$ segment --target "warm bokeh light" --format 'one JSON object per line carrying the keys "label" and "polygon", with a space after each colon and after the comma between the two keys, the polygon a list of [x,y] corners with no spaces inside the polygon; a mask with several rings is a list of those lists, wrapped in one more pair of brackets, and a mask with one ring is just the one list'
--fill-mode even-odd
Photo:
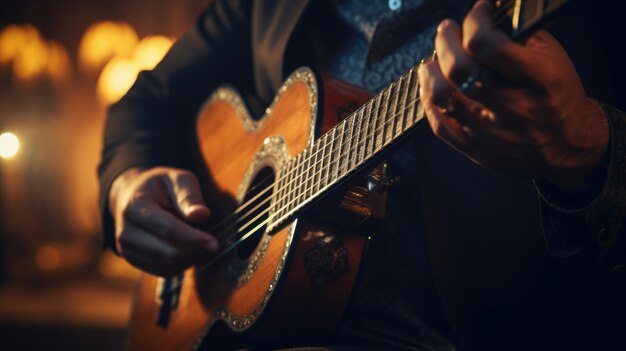
{"label": "warm bokeh light", "polygon": [[36,28],[28,23],[24,25],[8,25],[0,31],[0,64],[6,64],[12,61],[21,50],[31,42],[38,41],[40,40],[40,36]]}
{"label": "warm bokeh light", "polygon": [[29,81],[35,78],[45,76],[52,78],[56,82],[64,81],[71,73],[71,62],[68,53],[61,43],[45,40],[34,26],[28,24],[23,25],[9,25],[0,32],[0,65],[11,65],[13,75],[19,80],[24,81]]}
{"label": "warm bokeh light", "polygon": [[140,71],[153,69],[162,59],[173,43],[174,39],[163,36],[150,36],[141,40],[133,51],[130,58],[117,57],[108,62],[102,71],[97,84],[97,94],[100,100],[106,104],[112,103],[120,99],[130,88],[135,81]]}
{"label": "warm bokeh light", "polygon": [[7,132],[0,134],[0,157],[5,158],[10,158],[14,157],[17,153],[19,149],[20,144],[19,143],[19,139],[12,133]]}
{"label": "warm bokeh light", "polygon": [[170,48],[174,42],[174,39],[166,36],[149,36],[142,39],[134,49],[132,58],[137,64],[139,70],[151,70],[159,63]]}
{"label": "warm bokeh light", "polygon": [[72,63],[66,50],[61,44],[57,42],[51,41],[48,46],[48,56],[47,73],[53,80],[57,82],[61,82],[67,80],[70,76],[72,72]]}
{"label": "warm bokeh light", "polygon": [[129,59],[115,58],[108,63],[104,68],[97,82],[97,94],[100,100],[107,104],[112,103],[120,99],[128,90],[132,85],[136,79],[139,71],[135,62]]}
{"label": "warm bokeh light", "polygon": [[46,42],[39,37],[37,39],[31,40],[25,43],[17,52],[13,60],[13,73],[18,79],[25,80],[30,80],[46,72],[48,61],[48,48]]}
{"label": "warm bokeh light", "polygon": [[82,69],[86,71],[94,71],[103,67],[108,61],[114,57],[130,57],[134,48],[138,42],[138,37],[134,29],[129,25],[123,22],[105,21],[95,23],[88,28],[82,38],[79,45],[78,56],[79,63]]}

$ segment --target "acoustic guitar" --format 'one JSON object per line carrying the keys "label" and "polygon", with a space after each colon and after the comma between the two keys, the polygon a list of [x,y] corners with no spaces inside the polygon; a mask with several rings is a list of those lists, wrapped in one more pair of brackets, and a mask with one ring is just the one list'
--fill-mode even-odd
{"label": "acoustic guitar", "polygon": [[[343,317],[373,229],[384,216],[385,190],[397,180],[387,174],[383,156],[423,124],[424,116],[420,101],[416,66],[375,96],[327,76],[316,75],[310,68],[299,68],[288,77],[261,118],[253,119],[245,101],[233,88],[225,86],[214,92],[202,108],[197,119],[196,131],[200,168],[199,174],[212,215],[212,221],[205,229],[221,241],[221,252],[174,277],[164,278],[143,274],[136,294],[129,338],[129,348],[133,350],[227,350],[245,347],[281,347],[320,344],[332,337]],[[514,38],[522,39],[563,6],[567,1],[517,1],[498,1],[495,17]]]}

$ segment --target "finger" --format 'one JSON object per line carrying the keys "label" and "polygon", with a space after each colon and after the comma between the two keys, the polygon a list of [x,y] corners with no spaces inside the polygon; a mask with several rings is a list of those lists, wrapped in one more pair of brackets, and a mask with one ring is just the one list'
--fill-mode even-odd
{"label": "finger", "polygon": [[436,103],[437,99],[441,100],[443,98],[436,98],[435,95],[440,94],[450,94],[451,88],[440,87],[441,81],[445,82],[445,85],[450,86],[441,75],[438,65],[434,62],[430,62],[420,65],[418,71],[418,75],[420,90],[419,92],[427,119],[434,134],[447,141],[455,147],[460,148],[465,144],[463,131],[461,126],[455,121],[451,119],[442,112],[440,106]]}
{"label": "finger", "polygon": [[457,23],[451,20],[443,20],[437,28],[437,34],[435,40],[435,46],[440,69],[444,76],[449,80],[459,86],[466,81],[468,77],[478,75],[480,68],[466,52],[463,46],[461,29]]}
{"label": "finger", "polygon": [[448,107],[449,100],[453,92],[453,87],[443,76],[440,70],[439,65],[435,60],[430,62],[426,62],[419,66],[418,72],[418,76],[420,87],[420,97],[423,102],[427,102],[440,108],[444,109]]}
{"label": "finger", "polygon": [[124,212],[124,218],[133,224],[179,247],[183,246],[189,248],[203,247],[210,252],[216,252],[219,246],[217,239],[205,232],[195,228],[185,222],[170,212],[151,202],[140,201],[136,201],[128,206]]}
{"label": "finger", "polygon": [[498,29],[494,21],[493,12],[493,5],[487,1],[481,0],[476,3],[465,18],[463,24],[463,45],[465,49],[476,61],[492,70],[501,77],[514,82],[528,82],[530,78],[535,76],[532,71],[534,66],[532,57],[526,48],[510,39],[505,33]]}
{"label": "finger", "polygon": [[133,265],[145,271],[162,276],[169,276],[177,274],[181,272],[199,259],[200,252],[179,248],[145,231],[141,228],[131,225],[127,225],[119,238],[120,248],[120,253]]}
{"label": "finger", "polygon": [[209,217],[210,211],[202,197],[202,192],[197,178],[193,173],[187,172],[170,172],[168,175],[169,182],[166,182],[172,201],[180,215],[187,220],[193,222],[199,222],[206,221]]}
{"label": "finger", "polygon": [[461,125],[441,112],[437,107],[431,104],[427,104],[423,107],[433,134],[460,151],[464,153],[467,146],[466,136]]}
{"label": "finger", "polygon": [[[432,62],[421,65],[418,74],[420,81],[421,97],[423,102],[427,104],[431,104],[439,107],[438,112],[444,112],[440,109],[448,109],[451,102],[454,106],[454,111],[449,113],[463,125],[468,127],[473,130],[478,131],[484,128],[486,123],[490,122],[483,106],[465,96],[445,78],[436,62]],[[450,116],[446,116],[448,120]]]}

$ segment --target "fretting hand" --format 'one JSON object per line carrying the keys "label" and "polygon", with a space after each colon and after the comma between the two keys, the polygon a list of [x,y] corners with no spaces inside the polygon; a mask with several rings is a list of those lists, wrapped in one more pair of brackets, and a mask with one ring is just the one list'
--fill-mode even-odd
{"label": "fretting hand", "polygon": [[[608,125],[606,117],[598,104],[587,97],[581,82],[566,52],[550,34],[541,30],[521,44],[513,41],[495,26],[492,6],[488,1],[478,1],[460,25],[447,19],[439,25],[435,42],[438,60],[423,64],[419,70],[420,92],[429,124],[435,134],[474,161],[489,168],[520,175],[528,175],[548,181],[568,195],[579,199],[586,198],[596,190],[601,180],[601,163],[608,144]],[[477,76],[482,81],[463,92],[459,87],[472,82]]]}

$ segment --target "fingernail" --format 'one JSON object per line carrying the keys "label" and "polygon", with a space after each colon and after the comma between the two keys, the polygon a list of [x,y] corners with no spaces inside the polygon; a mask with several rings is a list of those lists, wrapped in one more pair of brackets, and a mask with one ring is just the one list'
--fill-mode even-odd
{"label": "fingernail", "polygon": [[202,205],[195,204],[193,205],[188,205],[186,208],[186,214],[188,215],[194,212],[207,212],[209,211],[207,207]]}
{"label": "fingernail", "polygon": [[213,253],[217,251],[219,247],[218,243],[215,241],[210,241],[205,244],[205,248],[209,251]]}
{"label": "fingernail", "polygon": [[441,21],[437,28],[437,33],[441,32],[445,27],[445,26],[450,25],[448,24],[452,21],[449,19],[443,19],[445,20]]}

